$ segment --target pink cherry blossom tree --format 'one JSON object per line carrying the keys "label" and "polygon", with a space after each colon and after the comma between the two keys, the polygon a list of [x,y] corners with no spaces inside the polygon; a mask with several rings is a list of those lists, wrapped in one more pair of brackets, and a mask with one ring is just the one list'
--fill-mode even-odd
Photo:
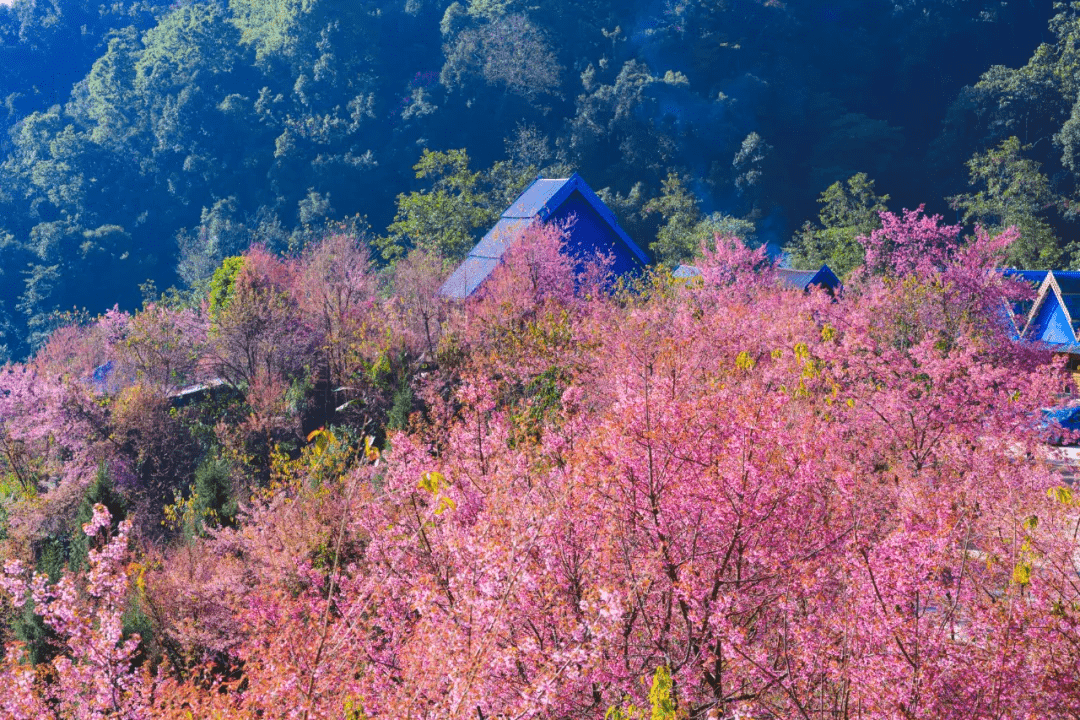
{"label": "pink cherry blossom tree", "polygon": [[38,613],[61,640],[61,653],[52,663],[48,672],[19,665],[20,653],[17,646],[7,647],[1,673],[9,690],[0,701],[7,716],[12,718],[57,717],[85,719],[111,717],[134,719],[144,717],[150,703],[148,677],[133,664],[141,639],[137,634],[124,638],[122,617],[127,605],[129,585],[126,562],[130,524],[125,520],[114,537],[105,537],[111,522],[108,509],[97,504],[90,522],[82,528],[88,537],[100,539],[100,545],[89,552],[89,572],[82,579],[67,574],[54,585],[37,572],[29,575],[18,560],[5,562],[2,590],[15,602],[29,594]]}

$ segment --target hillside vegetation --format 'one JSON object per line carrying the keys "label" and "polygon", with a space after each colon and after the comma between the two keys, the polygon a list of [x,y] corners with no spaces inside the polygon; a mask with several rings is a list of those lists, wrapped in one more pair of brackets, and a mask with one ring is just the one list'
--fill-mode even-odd
{"label": "hillside vegetation", "polygon": [[1038,421],[1066,380],[1044,352],[1011,343],[1003,308],[1033,295],[1031,288],[991,272],[1018,237],[1015,231],[964,238],[936,216],[883,214],[881,228],[858,240],[866,260],[839,297],[784,288],[764,252],[722,235],[701,252],[701,279],[680,284],[662,270],[622,287],[610,287],[602,257],[576,278],[557,228],[532,228],[474,299],[448,306],[435,298],[442,262],[420,249],[379,275],[360,239],[344,231],[317,239],[298,255],[276,256],[260,246],[222,263],[200,298],[165,296],[132,314],[114,310],[94,322],[58,329],[30,362],[7,366],[0,377],[0,467],[4,481],[2,713],[7,717],[389,718],[1070,718],[1079,714],[1080,595],[1075,582],[1075,496],[1048,464]]}
{"label": "hillside vegetation", "polygon": [[828,243],[851,244],[867,208],[857,202],[818,225],[815,198],[862,173],[898,209],[928,202],[930,209],[999,229],[1018,224],[1026,233],[1007,260],[1020,266],[1065,267],[1074,264],[1072,209],[1076,207],[1074,46],[1079,21],[1071,4],[969,0],[716,1],[490,0],[122,0],[14,0],[0,5],[0,341],[15,360],[26,357],[75,314],[138,308],[148,278],[159,288],[199,286],[222,261],[257,242],[275,252],[302,247],[327,220],[369,224],[383,264],[413,246],[433,245],[453,259],[529,178],[580,172],[605,197],[631,235],[665,264],[687,258],[717,229],[778,248],[792,243],[798,261],[858,264]]}

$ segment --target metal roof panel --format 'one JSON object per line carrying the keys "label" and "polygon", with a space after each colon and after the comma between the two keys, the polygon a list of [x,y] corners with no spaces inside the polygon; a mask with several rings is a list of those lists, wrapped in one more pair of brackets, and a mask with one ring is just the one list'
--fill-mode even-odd
{"label": "metal roof panel", "polygon": [[499,259],[475,257],[470,256],[458,266],[445,282],[440,290],[440,294],[444,296],[459,299],[464,299],[473,293],[498,265]]}
{"label": "metal roof panel", "polygon": [[1033,283],[1037,285],[1042,283],[1049,271],[1045,270],[1020,270],[1008,268],[1001,271],[1004,276],[1014,279],[1021,280]]}
{"label": "metal roof panel", "polygon": [[695,266],[681,264],[672,271],[672,278],[687,279],[700,276],[702,275],[701,270]]}
{"label": "metal roof panel", "polygon": [[1080,295],[1063,295],[1063,301],[1066,309],[1070,317],[1072,327],[1074,331],[1078,329],[1078,323],[1080,323]]}
{"label": "metal roof panel", "polygon": [[647,265],[650,261],[648,254],[634,242],[619,224],[615,215],[611,210],[596,194],[580,175],[574,173],[568,182],[572,187],[564,189],[563,198],[570,196],[570,191],[577,189],[582,195],[604,220],[610,225],[625,247],[641,265]]}
{"label": "metal roof panel", "polygon": [[[588,215],[597,215],[597,220],[605,229],[598,232],[613,241],[616,258],[615,273],[634,271],[649,262],[648,256],[626,233],[619,225],[615,215],[575,172],[569,179],[538,179],[527,188],[502,215],[498,222],[471,251],[469,256],[444,284],[440,292],[443,296],[459,298],[468,297],[492,271],[506,250],[517,238],[524,226],[533,221],[546,222],[558,218],[560,211],[580,201],[582,209],[588,208]],[[584,233],[590,237],[582,239],[571,229],[571,246],[595,240],[596,233]],[[582,198],[574,200],[579,192]]]}
{"label": "metal roof panel", "polygon": [[544,210],[547,204],[569,181],[568,179],[538,179],[531,184],[507,209],[502,215],[503,218],[534,218]]}
{"label": "metal roof panel", "polygon": [[781,268],[776,270],[778,277],[782,284],[799,289],[806,289],[820,271],[814,270],[807,271]]}
{"label": "metal roof panel", "polygon": [[1080,273],[1067,273],[1054,271],[1054,277],[1063,295],[1073,295],[1080,294]]}
{"label": "metal roof panel", "polygon": [[470,257],[492,258],[496,259],[501,258],[506,249],[519,237],[521,231],[533,221],[528,218],[504,218],[498,221],[472,250],[469,254]]}

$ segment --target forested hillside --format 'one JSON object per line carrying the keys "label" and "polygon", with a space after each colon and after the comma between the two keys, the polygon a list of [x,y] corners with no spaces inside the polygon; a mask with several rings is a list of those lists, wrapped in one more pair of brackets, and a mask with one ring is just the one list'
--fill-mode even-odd
{"label": "forested hillside", "polygon": [[[327,220],[371,226],[382,264],[412,246],[427,244],[452,258],[532,176],[580,171],[608,200],[632,235],[664,262],[686,258],[715,229],[735,230],[758,243],[793,247],[797,263],[832,259],[850,269],[854,235],[877,217],[866,212],[887,195],[893,210],[920,204],[999,227],[1019,223],[1027,232],[1009,260],[1019,265],[1072,265],[1075,254],[1068,241],[1076,186],[1074,37],[1080,24],[1072,7],[1041,2],[835,0],[822,2],[762,0],[604,1],[426,0],[240,0],[190,1],[11,0],[0,5],[0,329],[9,355],[22,358],[77,309],[135,308],[148,278],[159,288],[200,286],[223,259],[258,241],[273,251],[301,247]],[[819,222],[816,198],[834,183],[854,178],[856,189],[836,186]]]}

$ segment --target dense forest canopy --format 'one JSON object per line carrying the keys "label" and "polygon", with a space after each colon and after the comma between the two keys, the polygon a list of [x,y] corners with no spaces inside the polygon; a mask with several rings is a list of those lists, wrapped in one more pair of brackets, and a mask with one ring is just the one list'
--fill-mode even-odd
{"label": "dense forest canopy", "polygon": [[[223,258],[257,241],[278,250],[304,243],[305,229],[341,219],[368,223],[390,252],[423,242],[455,250],[480,231],[495,206],[535,175],[580,171],[609,201],[644,247],[668,226],[658,259],[672,261],[696,249],[704,232],[725,227],[777,249],[824,228],[800,226],[817,215],[816,197],[832,184],[864,172],[895,209],[919,205],[999,227],[1017,223],[1033,233],[1016,264],[1071,264],[1074,256],[1065,241],[1076,177],[1077,91],[1070,70],[1076,8],[1041,0],[1001,3],[980,0],[682,1],[549,0],[533,6],[513,0],[389,0],[340,3],[327,0],[128,0],[103,5],[89,0],[9,0],[0,6],[0,327],[8,353],[17,358],[36,347],[72,308],[134,307],[148,278],[161,288],[202,283]],[[414,173],[423,151],[444,152],[465,149],[468,163]],[[402,208],[396,197],[440,184],[438,202]],[[1010,162],[988,166],[972,156],[1004,152]],[[794,255],[814,263],[823,250],[810,248]],[[442,242],[440,217],[459,240]]]}

